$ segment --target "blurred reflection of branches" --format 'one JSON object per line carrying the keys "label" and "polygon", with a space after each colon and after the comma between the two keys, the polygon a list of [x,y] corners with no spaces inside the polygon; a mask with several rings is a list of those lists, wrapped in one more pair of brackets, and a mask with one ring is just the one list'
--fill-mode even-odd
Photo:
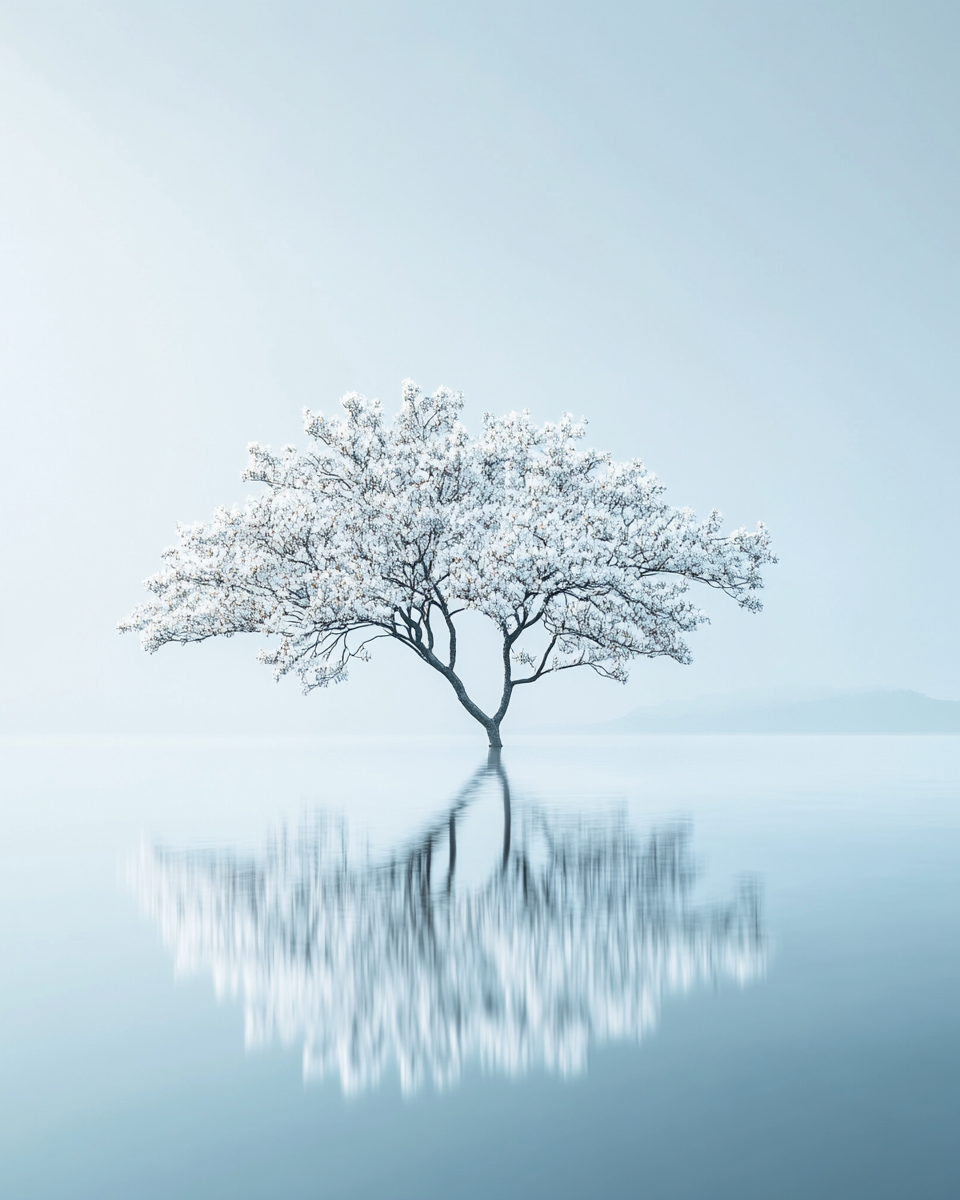
{"label": "blurred reflection of branches", "polygon": [[[507,776],[495,750],[434,826],[381,862],[350,862],[345,828],[320,815],[293,835],[284,832],[258,860],[217,852],[173,852],[144,846],[132,878],[145,909],[160,923],[164,943],[174,951],[178,971],[212,970],[217,994],[244,994],[247,1047],[303,1039],[305,1078],[338,1073],[346,1093],[372,1086],[396,1062],[404,1091],[414,1091],[429,1077],[439,1087],[454,1081],[470,1057],[488,1068],[518,1074],[537,1064],[568,1074],[584,1070],[589,1046],[615,1039],[638,1039],[655,1024],[662,995],[726,978],[744,983],[763,971],[765,952],[758,887],[745,883],[730,902],[696,909],[690,902],[695,879],[687,824],[661,828],[641,841],[623,820],[565,822],[526,804],[514,815]],[[502,856],[482,887],[455,887],[458,820],[490,779],[499,783],[504,813]]]}

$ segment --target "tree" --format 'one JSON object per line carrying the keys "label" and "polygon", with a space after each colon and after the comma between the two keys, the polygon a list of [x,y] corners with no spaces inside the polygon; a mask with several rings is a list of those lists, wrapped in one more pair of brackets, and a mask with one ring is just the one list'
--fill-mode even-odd
{"label": "tree", "polygon": [[[303,411],[309,449],[286,446],[278,453],[252,442],[243,479],[266,486],[242,508],[219,508],[210,522],[178,526],[178,543],[163,553],[164,568],[145,582],[154,597],[120,624],[121,631],[139,631],[145,650],[241,633],[277,635],[279,646],[258,656],[280,677],[293,671],[306,692],[346,679],[351,660],[367,660],[372,642],[395,639],[448,681],[461,704],[487,731],[490,747],[501,746],[500,728],[516,688],[581,665],[613,680],[626,681],[628,663],[639,655],[691,661],[683,636],[708,619],[687,595],[692,581],[723,591],[748,610],[759,611],[760,567],[774,561],[764,525],[723,535],[716,510],[705,521],[663,502],[664,485],[637,460],[616,464],[608,454],[578,447],[585,429],[565,414],[558,422],[535,426],[526,411],[496,418],[486,413],[481,434],[472,439],[459,421],[463,397],[443,387],[430,396],[406,380],[400,413],[386,423],[379,402],[352,392],[343,398],[344,418]],[[502,652],[502,689],[498,708],[489,714],[471,698],[457,670],[457,618],[469,609],[481,613],[497,627]]]}

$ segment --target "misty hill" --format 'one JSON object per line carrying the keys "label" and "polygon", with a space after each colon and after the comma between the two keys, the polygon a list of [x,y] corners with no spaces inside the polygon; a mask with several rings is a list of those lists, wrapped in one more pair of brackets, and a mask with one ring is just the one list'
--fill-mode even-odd
{"label": "misty hill", "polygon": [[942,701],[911,690],[876,690],[863,692],[785,699],[753,693],[722,695],[638,708],[620,719],[593,727],[595,732],[624,733],[875,734],[960,734],[960,701]]}

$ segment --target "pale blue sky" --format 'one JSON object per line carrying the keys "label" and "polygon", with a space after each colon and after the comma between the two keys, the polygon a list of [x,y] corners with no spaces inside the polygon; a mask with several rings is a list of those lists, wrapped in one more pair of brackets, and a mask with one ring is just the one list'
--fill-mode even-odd
{"label": "pale blue sky", "polygon": [[175,528],[245,494],[239,479],[247,441],[300,441],[300,407],[332,408],[349,388],[396,401],[403,377],[465,390],[470,424],[483,411],[529,406],[541,421],[567,409],[590,419],[589,441],[622,457],[639,455],[664,478],[673,503],[722,509],[731,525],[768,521],[781,558],[756,619],[711,594],[704,601],[716,621],[694,637],[694,666],[638,662],[627,689],[574,674],[522,697],[515,720],[614,716],[640,703],[730,689],[795,684],[908,687],[960,699],[960,636],[957,631],[958,409],[960,10],[954,3],[431,4],[49,3],[0,4],[0,394],[3,398],[2,710],[7,727],[62,727],[74,711],[97,727],[362,728],[367,720],[470,730],[437,680],[396,651],[332,692],[301,700],[292,681],[275,687],[246,640],[145,655],[114,631]]}

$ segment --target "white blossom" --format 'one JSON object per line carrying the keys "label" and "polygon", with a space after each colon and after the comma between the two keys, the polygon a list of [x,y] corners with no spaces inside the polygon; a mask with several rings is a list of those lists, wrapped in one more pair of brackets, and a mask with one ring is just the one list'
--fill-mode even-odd
{"label": "white blossom", "polygon": [[[568,415],[537,427],[526,411],[497,418],[485,414],[482,432],[472,439],[459,421],[463,396],[442,387],[430,396],[407,380],[400,411],[391,423],[384,420],[379,402],[351,392],[341,400],[346,415],[337,419],[304,410],[307,450],[286,446],[276,453],[254,442],[243,478],[266,486],[241,508],[219,508],[211,521],[179,526],[177,544],[163,552],[164,568],[145,582],[153,597],[120,624],[121,631],[139,630],[145,650],[244,632],[276,636],[276,648],[259,656],[278,676],[297,674],[305,692],[346,679],[350,661],[367,658],[371,643],[384,636],[398,640],[450,682],[460,702],[487,730],[491,745],[500,746],[499,728],[516,687],[580,665],[622,682],[636,656],[668,656],[683,664],[691,660],[684,636],[708,619],[688,595],[692,581],[723,591],[749,611],[759,610],[760,567],[774,561],[764,525],[724,534],[716,510],[705,521],[664,502],[664,485],[637,460],[615,463],[608,454],[581,448],[585,430]],[[470,698],[457,671],[457,617],[470,609],[494,622],[503,644],[503,692],[497,712],[486,713]]]}

